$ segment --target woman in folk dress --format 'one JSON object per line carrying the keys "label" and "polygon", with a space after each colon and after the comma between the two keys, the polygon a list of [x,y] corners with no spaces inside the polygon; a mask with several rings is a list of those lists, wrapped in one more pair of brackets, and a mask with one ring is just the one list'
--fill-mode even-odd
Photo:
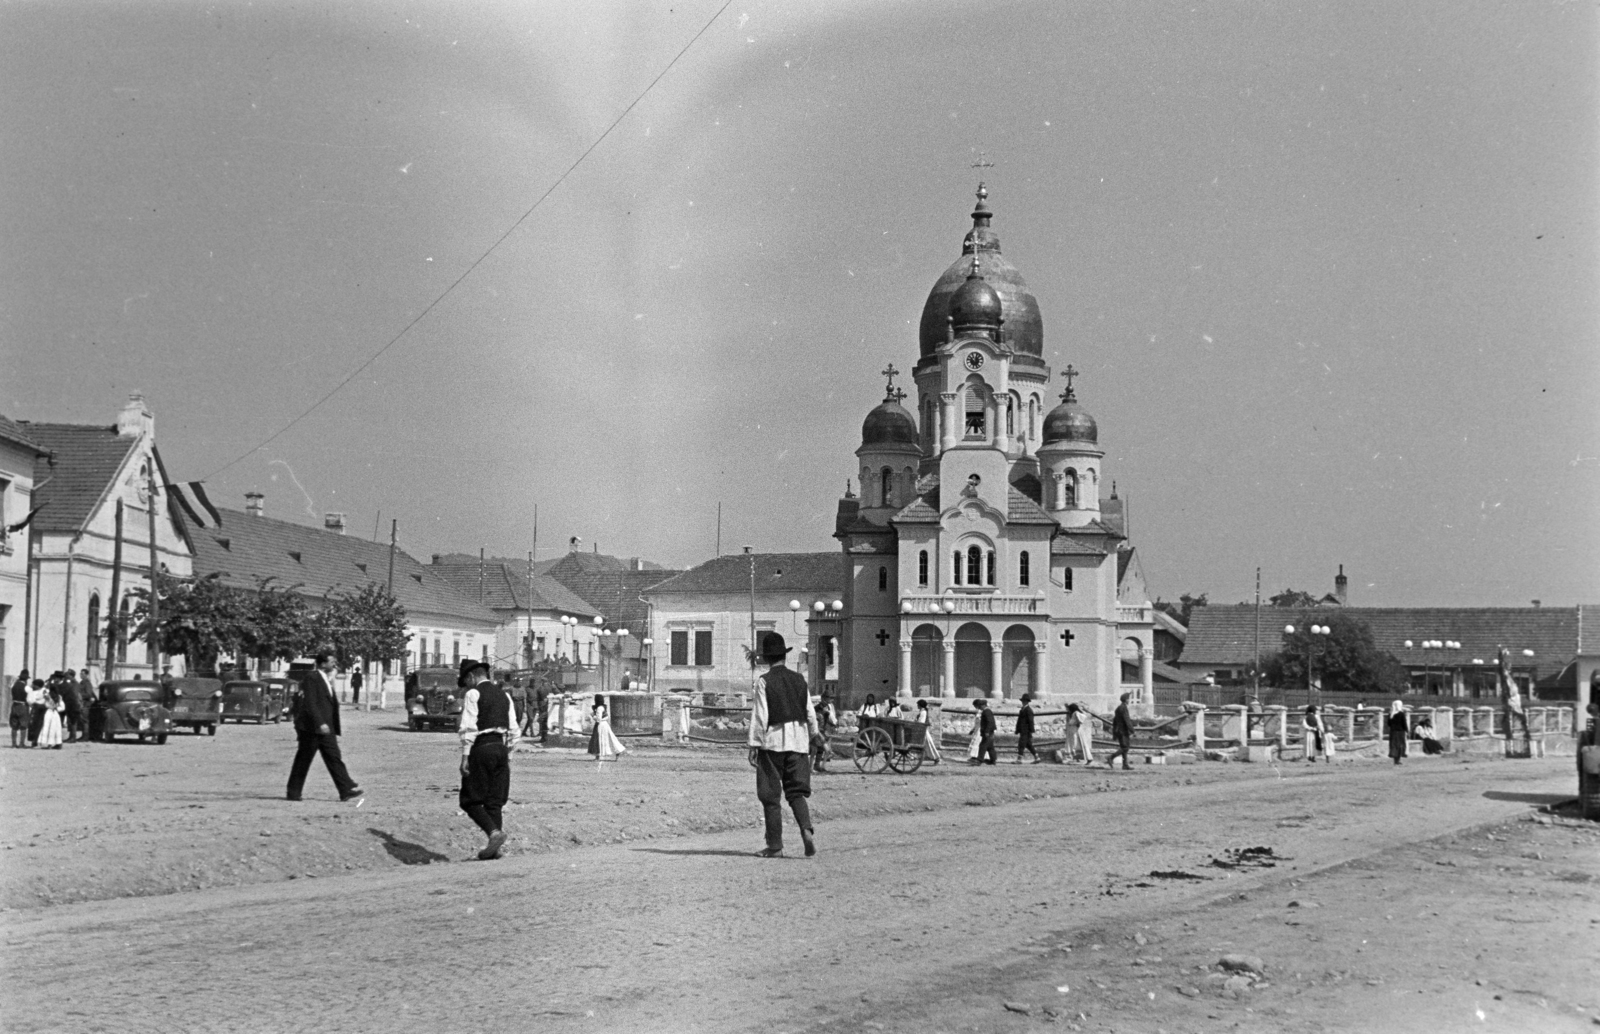
{"label": "woman in folk dress", "polygon": [[1400,765],[1407,754],[1407,741],[1409,733],[1409,723],[1402,702],[1396,698],[1390,705],[1386,722],[1389,754],[1395,765]]}
{"label": "woman in folk dress", "polygon": [[918,699],[915,720],[919,724],[930,726],[925,735],[924,759],[933,764],[938,764],[941,760],[939,745],[939,733],[931,727],[931,713],[926,700]]}
{"label": "woman in folk dress", "polygon": [[1092,719],[1087,711],[1075,702],[1067,705],[1067,744],[1069,752],[1079,755],[1083,764],[1087,766],[1093,764],[1092,729]]}
{"label": "woman in folk dress", "polygon": [[982,739],[982,705],[975,702],[972,727],[969,742],[967,761],[969,765],[979,765],[979,755]]}
{"label": "woman in folk dress", "polygon": [[61,749],[63,738],[62,712],[64,708],[63,700],[54,686],[46,689],[45,702],[46,709],[37,744],[41,749]]}
{"label": "woman in folk dress", "polygon": [[597,763],[607,760],[617,760],[626,748],[612,730],[609,718],[609,712],[603,695],[596,694],[592,709],[593,727],[588,752],[596,757]]}
{"label": "woman in folk dress", "polygon": [[1305,731],[1305,758],[1308,763],[1313,763],[1319,754],[1328,763],[1332,763],[1333,736],[1327,729],[1316,704],[1309,704],[1306,709],[1302,724]]}

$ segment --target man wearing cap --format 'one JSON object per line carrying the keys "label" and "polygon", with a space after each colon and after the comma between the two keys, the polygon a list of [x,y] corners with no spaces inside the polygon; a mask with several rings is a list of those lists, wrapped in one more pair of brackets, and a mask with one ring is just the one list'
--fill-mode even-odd
{"label": "man wearing cap", "polygon": [[806,857],[816,853],[808,801],[810,794],[810,744],[820,730],[805,680],[784,665],[789,649],[780,633],[768,632],[761,642],[760,658],[770,669],[755,680],[748,740],[751,761],[756,769],[756,790],[764,811],[766,848],[757,855],[767,859],[783,855],[783,825],[781,799],[787,799],[801,833]]}
{"label": "man wearing cap", "polygon": [[469,658],[461,662],[458,684],[465,689],[459,727],[462,778],[459,799],[460,808],[487,834],[487,845],[477,854],[481,861],[500,857],[506,838],[501,826],[503,808],[509,797],[510,779],[509,756],[519,737],[519,726],[516,708],[509,692],[491,680],[488,664]]}

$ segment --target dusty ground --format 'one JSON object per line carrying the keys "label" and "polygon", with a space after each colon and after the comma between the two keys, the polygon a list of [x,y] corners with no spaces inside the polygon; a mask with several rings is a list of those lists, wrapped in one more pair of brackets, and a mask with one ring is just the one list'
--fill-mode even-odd
{"label": "dusty ground", "polygon": [[[1600,834],[1593,825],[1530,822],[1536,807],[1572,796],[1571,758],[1519,762],[1419,759],[1410,764],[1150,766],[1128,774],[1044,766],[927,769],[913,777],[818,776],[815,798],[822,855],[760,862],[751,775],[740,755],[642,749],[600,770],[576,752],[523,753],[515,761],[512,853],[498,863],[467,862],[481,839],[455,807],[452,738],[403,732],[385,715],[354,715],[345,744],[353,772],[372,794],[361,809],[336,803],[325,773],[315,770],[301,805],[280,800],[293,737],[286,728],[225,728],[215,739],[175,737],[165,746],[74,746],[58,752],[0,750],[0,902],[5,903],[0,1019],[6,1030],[640,1030],[995,1031],[1046,1025],[1097,1031],[1550,1031],[1592,1029],[1600,1004]],[[1265,974],[1224,987],[1214,965],[1226,952],[1259,957]]]}

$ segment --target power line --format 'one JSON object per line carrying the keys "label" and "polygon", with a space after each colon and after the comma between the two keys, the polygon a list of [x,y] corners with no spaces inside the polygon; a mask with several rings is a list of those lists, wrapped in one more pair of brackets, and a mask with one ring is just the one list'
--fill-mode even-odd
{"label": "power line", "polygon": [[731,5],[732,0],[726,0],[661,71],[524,213],[411,321],[370,357],[309,407],[263,441],[206,475],[202,480],[211,478],[235,465],[275,441],[324,404],[388,351],[447,297],[521,225],[620,124]]}

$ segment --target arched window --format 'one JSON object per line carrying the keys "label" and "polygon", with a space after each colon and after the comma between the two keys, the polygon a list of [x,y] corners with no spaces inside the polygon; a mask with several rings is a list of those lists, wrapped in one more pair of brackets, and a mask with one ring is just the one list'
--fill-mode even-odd
{"label": "arched window", "polygon": [[101,605],[98,594],[94,594],[89,598],[86,633],[87,637],[86,650],[86,660],[90,662],[99,662],[101,655],[100,620]]}
{"label": "arched window", "polygon": [[918,585],[926,587],[929,583],[929,553],[925,550],[919,551],[918,564]]}
{"label": "arched window", "polygon": [[953,558],[953,583],[957,585],[963,584],[963,554],[959,549],[954,551]]}
{"label": "arched window", "polygon": [[1030,557],[1028,551],[1021,551],[1019,558],[1019,585],[1027,587],[1030,583]]}
{"label": "arched window", "polygon": [[983,438],[987,433],[985,417],[986,400],[984,394],[977,386],[968,384],[965,394],[965,436]]}
{"label": "arched window", "polygon": [[1016,432],[1015,427],[1015,401],[1013,397],[1007,396],[1005,402],[1005,427],[1007,436],[1015,436]]}
{"label": "arched window", "polygon": [[1077,478],[1075,469],[1069,468],[1065,471],[1064,491],[1066,508],[1075,508],[1077,504]]}
{"label": "arched window", "polygon": [[967,580],[969,584],[978,585],[983,584],[983,551],[976,545],[972,545],[967,552]]}
{"label": "arched window", "polygon": [[128,637],[130,618],[130,599],[125,595],[121,601],[118,611],[116,642],[117,643],[116,658],[117,662],[126,662],[127,658]]}
{"label": "arched window", "polygon": [[888,467],[883,467],[880,473],[881,491],[881,506],[893,506],[893,470]]}
{"label": "arched window", "polygon": [[878,574],[878,587],[880,592],[885,592],[888,588],[888,570],[886,566],[880,566]]}
{"label": "arched window", "polygon": [[986,557],[987,562],[986,581],[986,585],[993,586],[996,584],[996,569],[997,561],[995,551],[988,551]]}

